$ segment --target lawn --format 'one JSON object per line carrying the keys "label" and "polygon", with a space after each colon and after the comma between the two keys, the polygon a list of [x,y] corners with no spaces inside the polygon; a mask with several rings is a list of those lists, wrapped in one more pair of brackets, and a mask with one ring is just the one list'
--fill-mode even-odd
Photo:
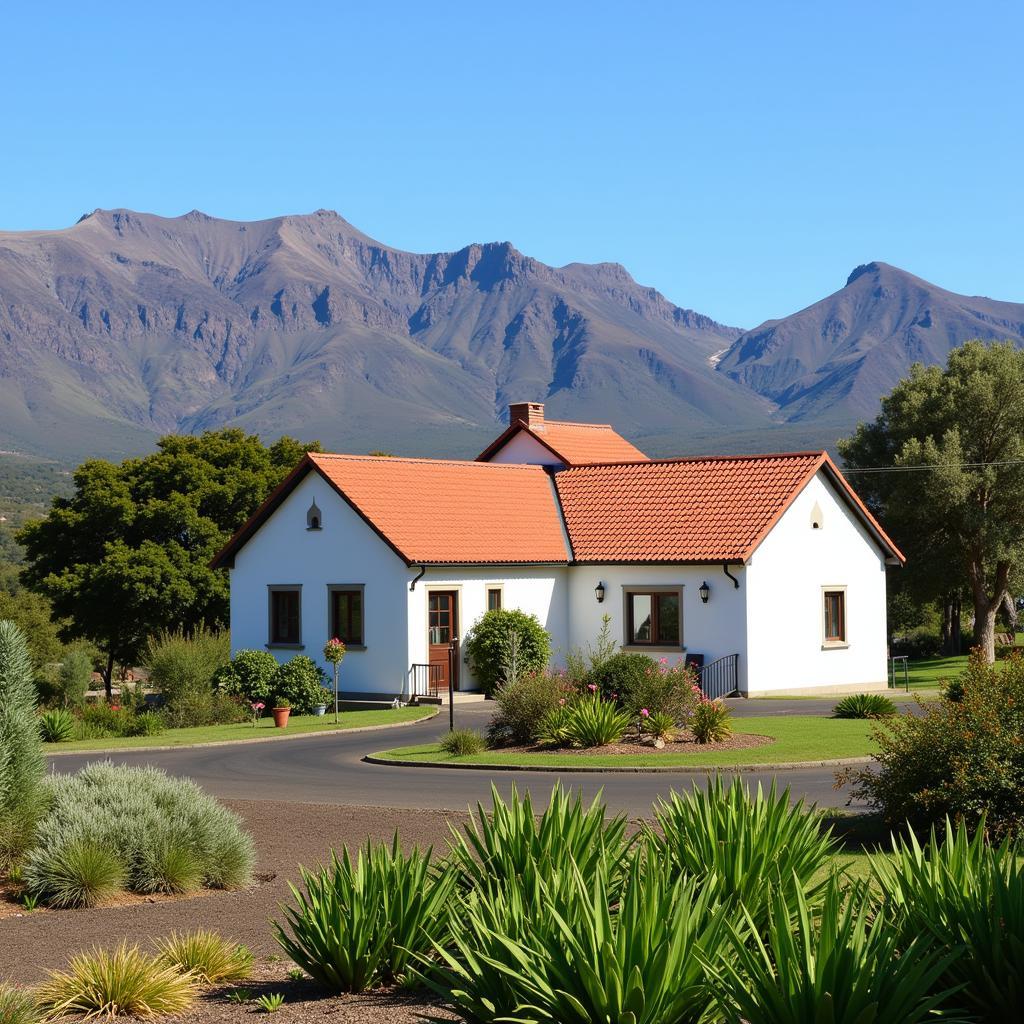
{"label": "lawn", "polygon": [[343,711],[340,715],[340,723],[335,725],[333,711],[324,716],[291,716],[285,730],[275,729],[272,717],[259,719],[254,729],[252,721],[245,723],[174,729],[153,736],[115,737],[43,744],[46,753],[89,751],[98,751],[110,749],[179,746],[216,742],[240,741],[368,727],[423,720],[437,713],[426,708],[404,707],[378,710]]}
{"label": "lawn", "polygon": [[742,764],[774,764],[805,761],[811,762],[865,756],[878,748],[871,737],[873,722],[861,720],[846,720],[807,716],[746,717],[734,724],[734,732],[771,736],[776,742],[761,747],[707,752],[627,755],[603,755],[506,752],[491,750],[475,755],[453,756],[443,753],[437,744],[423,744],[382,751],[377,756],[413,762],[431,762],[491,766],[519,764],[549,768],[575,767],[725,767]]}

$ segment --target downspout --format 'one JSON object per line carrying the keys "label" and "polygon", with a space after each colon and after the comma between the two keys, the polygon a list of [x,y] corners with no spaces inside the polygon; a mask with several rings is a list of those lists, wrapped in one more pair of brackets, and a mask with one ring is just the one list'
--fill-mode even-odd
{"label": "downspout", "polygon": [[416,584],[425,574],[427,568],[425,564],[421,564],[419,573],[414,577],[410,583],[409,589],[412,593],[415,589]]}
{"label": "downspout", "polygon": [[740,584],[738,579],[730,573],[728,562],[723,562],[723,571],[728,578],[733,582],[735,589],[739,589]]}

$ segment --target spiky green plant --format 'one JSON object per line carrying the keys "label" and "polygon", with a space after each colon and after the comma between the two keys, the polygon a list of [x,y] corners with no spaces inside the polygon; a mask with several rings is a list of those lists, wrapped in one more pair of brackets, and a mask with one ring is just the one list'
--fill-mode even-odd
{"label": "spiky green plant", "polygon": [[271,1014],[275,1013],[285,1004],[285,997],[283,993],[276,992],[261,995],[256,1001],[256,1005],[266,1013]]}
{"label": "spiky green plant", "polygon": [[40,1013],[36,1000],[32,994],[7,983],[0,982],[0,1024],[38,1024]]}
{"label": "spiky green plant", "polygon": [[78,721],[72,713],[63,707],[42,711],[39,715],[39,728],[42,739],[47,743],[55,743],[66,742],[73,738]]}
{"label": "spiky green plant", "polygon": [[113,952],[97,949],[71,957],[67,971],[51,971],[48,979],[37,990],[37,999],[51,1018],[79,1014],[86,1018],[101,1016],[123,1016],[146,1017],[182,1012],[192,1004],[196,990],[196,981],[191,975],[179,973],[176,969],[122,942]]}
{"label": "spiky green plant", "polygon": [[642,718],[641,725],[644,733],[668,743],[675,737],[677,730],[675,719],[671,714],[663,711],[655,711]]}
{"label": "spiky green plant", "polygon": [[687,724],[690,731],[697,743],[704,744],[715,742],[722,742],[732,736],[731,711],[719,700],[702,700],[694,709]]}
{"label": "spiky green plant", "polygon": [[158,959],[183,973],[190,973],[200,982],[206,984],[243,980],[249,977],[253,966],[253,955],[247,947],[224,937],[214,931],[201,929],[181,934],[174,933],[168,938],[157,941]]}
{"label": "spiky green plant", "polygon": [[571,745],[583,748],[598,747],[618,742],[633,723],[632,717],[628,711],[621,709],[611,700],[604,700],[596,694],[590,698],[578,700],[566,706],[564,726]]}
{"label": "spiky green plant", "polygon": [[754,792],[738,777],[726,787],[719,775],[682,795],[674,791],[655,806],[656,829],[646,829],[646,836],[657,852],[685,873],[721,885],[723,900],[743,903],[757,921],[761,920],[767,893],[773,887],[792,894],[794,879],[801,891],[813,892],[815,875],[839,849],[830,829],[823,829],[817,815],[801,801],[792,802],[788,788],[779,794],[774,780],[766,795],[759,783]]}
{"label": "spiky green plant", "polygon": [[875,693],[862,693],[849,695],[838,702],[833,709],[833,717],[848,719],[879,719],[894,716],[897,710],[894,702],[883,694]]}
{"label": "spiky green plant", "polygon": [[872,858],[872,874],[882,896],[886,927],[896,932],[904,945],[919,937],[935,950],[947,955],[959,948],[962,952],[950,961],[942,983],[947,987],[964,986],[957,996],[980,1020],[1013,1020],[1024,1004],[1024,865],[1019,847],[1006,840],[1000,847],[987,844],[982,827],[971,838],[963,825],[954,828],[947,818],[943,843],[933,829],[923,846],[909,829],[906,836],[892,839],[892,856]]}
{"label": "spiky green plant", "polygon": [[57,846],[43,864],[31,856],[24,872],[28,890],[52,907],[93,907],[101,904],[123,889],[126,875],[124,866],[115,852],[93,839],[73,837]]}
{"label": "spiky green plant", "polygon": [[486,742],[481,734],[471,729],[454,729],[444,736],[439,745],[442,751],[453,756],[462,756],[478,754],[486,748]]}
{"label": "spiky green plant", "polygon": [[36,712],[36,693],[31,656],[24,635],[15,623],[9,620],[0,620],[0,871],[10,868],[30,845],[39,819],[45,809],[45,763]]}
{"label": "spiky green plant", "polygon": [[610,878],[621,878],[630,846],[625,836],[626,818],[622,814],[606,820],[606,809],[599,796],[586,808],[579,793],[571,796],[557,783],[552,789],[547,807],[538,819],[529,792],[521,797],[514,785],[507,803],[494,785],[491,789],[491,808],[486,811],[481,803],[460,832],[452,826],[450,861],[458,874],[462,888],[481,888],[518,886],[538,875],[547,877],[571,861],[576,864],[585,879],[592,878],[599,864],[611,865]]}
{"label": "spiky green plant", "polygon": [[405,973],[410,958],[429,949],[447,936],[455,879],[453,871],[431,869],[431,851],[402,853],[397,832],[391,845],[369,842],[353,861],[346,847],[340,859],[333,851],[330,866],[312,872],[300,867],[302,887],[290,886],[295,906],[283,906],[285,922],[274,922],[277,941],[295,964],[326,988],[335,992],[359,992],[378,983],[394,981]]}
{"label": "spiky green plant", "polygon": [[[729,922],[733,956],[709,957],[703,950],[697,953],[712,982],[721,1015],[731,1024],[912,1024],[933,1019],[939,1007],[949,1002],[951,993],[940,989],[940,980],[954,953],[941,956],[918,938],[901,949],[896,932],[882,923],[872,928],[875,907],[869,889],[861,883],[844,897],[839,879],[833,876],[825,887],[818,923],[794,880],[795,903],[781,891],[770,896],[766,941],[758,935],[754,920],[744,911],[746,929]],[[970,1018],[952,1011],[943,1020],[960,1024]]]}

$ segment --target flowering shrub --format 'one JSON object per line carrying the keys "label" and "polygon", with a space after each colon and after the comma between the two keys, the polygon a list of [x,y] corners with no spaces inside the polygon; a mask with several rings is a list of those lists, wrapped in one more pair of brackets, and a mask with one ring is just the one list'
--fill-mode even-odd
{"label": "flowering shrub", "polygon": [[346,647],[343,641],[336,637],[328,640],[323,649],[323,656],[326,661],[335,665],[340,664],[344,658],[346,653]]}
{"label": "flowering shrub", "polygon": [[697,743],[702,744],[724,741],[732,735],[731,712],[721,701],[702,698],[695,708],[689,720],[689,728]]}
{"label": "flowering shrub", "polygon": [[947,689],[940,700],[920,705],[920,715],[902,715],[882,721],[874,729],[880,750],[872,767],[845,773],[842,778],[853,783],[854,793],[876,807],[890,825],[897,826],[908,820],[915,828],[942,824],[946,817],[974,828],[985,814],[988,832],[999,837],[1024,833],[1024,660],[1018,655],[990,666],[976,650],[953,692]]}
{"label": "flowering shrub", "polygon": [[546,717],[560,706],[560,701],[564,703],[573,699],[573,691],[565,676],[558,672],[543,671],[527,675],[515,682],[501,685],[494,695],[498,709],[488,727],[487,738],[490,746],[497,746],[532,743],[541,734]]}

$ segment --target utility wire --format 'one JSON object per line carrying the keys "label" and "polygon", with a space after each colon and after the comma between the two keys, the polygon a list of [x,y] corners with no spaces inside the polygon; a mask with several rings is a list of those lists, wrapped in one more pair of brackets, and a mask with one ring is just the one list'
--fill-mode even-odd
{"label": "utility wire", "polygon": [[949,468],[972,469],[991,467],[1014,466],[1024,466],[1024,460],[1007,460],[1000,461],[948,464],[854,468],[842,467],[843,475],[902,472],[926,472]]}

